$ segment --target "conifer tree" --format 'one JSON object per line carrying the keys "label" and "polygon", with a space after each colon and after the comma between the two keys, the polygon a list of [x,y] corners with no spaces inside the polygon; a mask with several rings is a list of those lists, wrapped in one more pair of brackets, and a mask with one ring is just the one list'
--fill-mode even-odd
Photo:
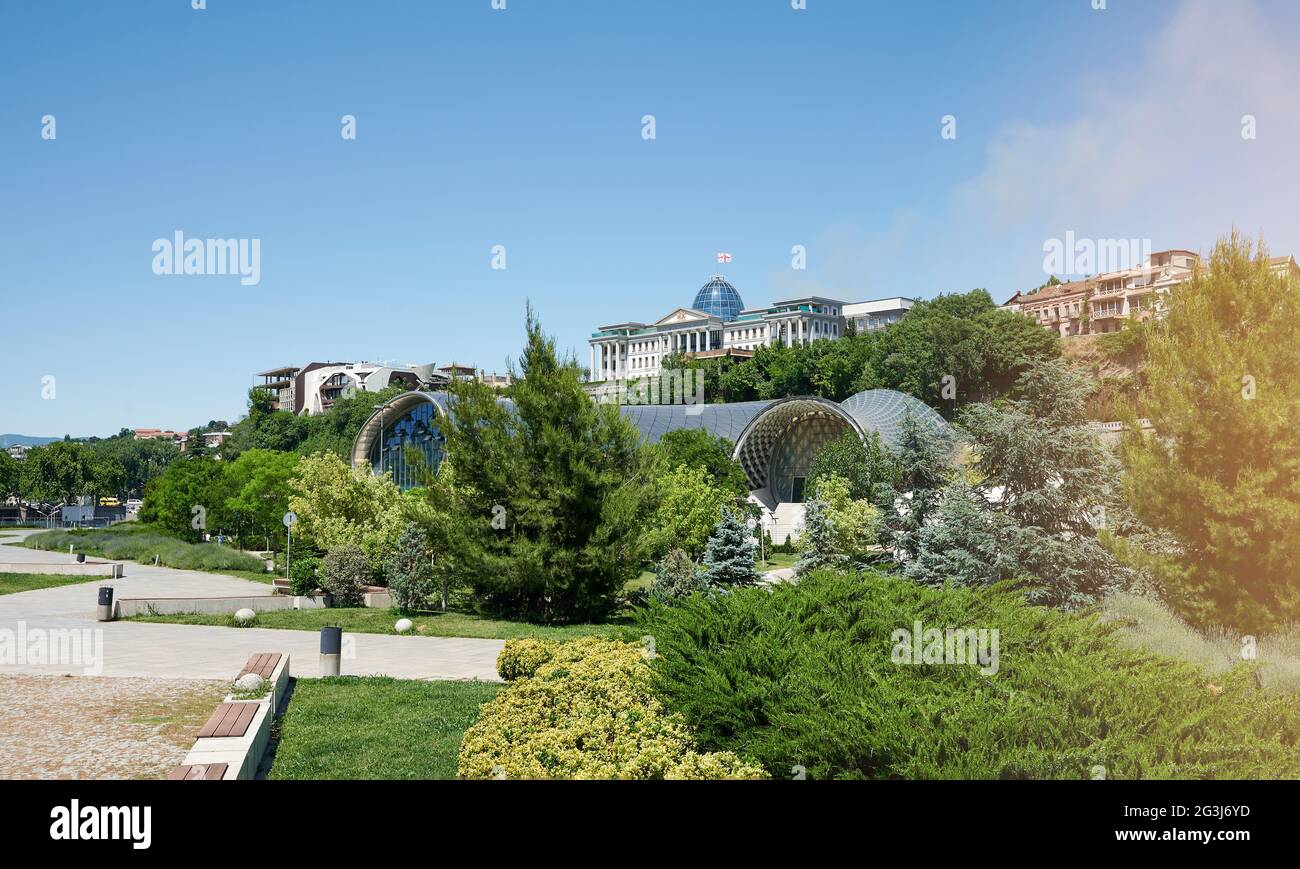
{"label": "conifer tree", "polygon": [[1138,518],[1153,529],[1170,532],[1181,552],[1155,568],[1172,607],[1200,625],[1221,624],[1254,634],[1273,626],[1300,620],[1300,339],[1300,279],[1272,271],[1264,244],[1253,246],[1234,232],[1217,244],[1207,264],[1171,292],[1166,316],[1148,335],[1148,391],[1142,408],[1156,430],[1153,437],[1129,434],[1123,450],[1127,473],[1126,492]]}
{"label": "conifer tree", "polygon": [[710,585],[726,587],[738,587],[754,585],[759,582],[760,576],[755,565],[755,544],[747,528],[734,511],[727,508],[706,545],[703,561],[705,568],[705,577]]}

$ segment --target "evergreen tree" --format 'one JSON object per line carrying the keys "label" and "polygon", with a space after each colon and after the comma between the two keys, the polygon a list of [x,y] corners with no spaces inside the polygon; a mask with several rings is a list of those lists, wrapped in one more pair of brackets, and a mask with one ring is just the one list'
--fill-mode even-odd
{"label": "evergreen tree", "polygon": [[738,587],[754,585],[759,582],[760,576],[755,565],[755,544],[748,530],[737,513],[727,508],[706,545],[703,561],[705,568],[705,578],[711,586]]}
{"label": "evergreen tree", "polygon": [[655,576],[650,593],[651,598],[662,603],[671,603],[677,599],[707,589],[708,583],[703,572],[683,549],[673,549],[655,566]]}
{"label": "evergreen tree", "polygon": [[954,462],[955,443],[947,432],[938,432],[908,411],[902,420],[895,455],[898,472],[896,495],[887,506],[886,526],[892,533],[893,543],[900,554],[906,558],[915,557],[918,545],[916,535],[939,505],[943,491],[956,474]]}
{"label": "evergreen tree", "polygon": [[619,605],[622,589],[638,572],[643,553],[641,534],[643,504],[649,499],[647,454],[640,447],[638,432],[613,405],[595,404],[584,392],[577,360],[557,358],[554,341],[545,335],[530,306],[526,317],[527,341],[511,393],[512,403],[501,402],[495,389],[470,380],[453,385],[451,419],[446,423],[447,451],[455,459],[456,486],[428,488],[434,511],[455,517],[456,533],[449,536],[450,560],[472,588],[480,608],[494,614],[545,622],[583,621],[605,617]]}
{"label": "evergreen tree", "polygon": [[834,541],[835,531],[828,504],[816,497],[805,503],[803,527],[799,542],[800,557],[795,566],[796,575],[801,576],[820,568],[841,566],[843,559],[836,554]]}
{"label": "evergreen tree", "polygon": [[1254,247],[1235,233],[1217,243],[1206,267],[1170,293],[1167,317],[1148,333],[1148,391],[1142,407],[1156,429],[1152,438],[1130,433],[1124,447],[1128,495],[1138,519],[1155,530],[1168,532],[1177,542],[1179,554],[1154,565],[1172,607],[1199,625],[1220,624],[1258,635],[1273,626],[1300,621],[1300,381],[1300,342],[1296,338],[1300,314],[1300,282],[1290,275],[1273,273],[1263,244]]}

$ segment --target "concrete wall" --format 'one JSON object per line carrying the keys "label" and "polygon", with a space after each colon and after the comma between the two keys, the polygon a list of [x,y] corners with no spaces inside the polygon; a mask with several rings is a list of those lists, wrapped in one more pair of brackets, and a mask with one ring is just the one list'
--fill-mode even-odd
{"label": "concrete wall", "polygon": [[324,597],[270,595],[265,596],[200,598],[120,598],[115,603],[115,618],[144,615],[202,614],[217,615],[233,615],[238,609],[247,608],[257,612],[321,608],[326,605]]}

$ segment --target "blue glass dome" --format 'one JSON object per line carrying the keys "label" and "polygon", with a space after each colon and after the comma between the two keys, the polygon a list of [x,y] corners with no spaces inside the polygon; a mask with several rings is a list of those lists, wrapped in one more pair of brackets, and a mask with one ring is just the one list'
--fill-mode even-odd
{"label": "blue glass dome", "polygon": [[690,308],[712,315],[720,316],[725,323],[735,320],[744,306],[741,298],[736,288],[721,276],[715,275],[697,293]]}

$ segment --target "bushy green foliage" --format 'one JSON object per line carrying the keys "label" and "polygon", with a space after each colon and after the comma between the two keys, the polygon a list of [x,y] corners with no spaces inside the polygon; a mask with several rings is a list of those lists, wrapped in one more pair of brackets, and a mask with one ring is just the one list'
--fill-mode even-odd
{"label": "bushy green foliage", "polygon": [[742,500],[748,493],[749,487],[746,475],[737,461],[732,458],[734,444],[722,436],[715,437],[703,428],[684,428],[670,431],[664,434],[653,448],[667,470],[680,467],[704,469],[716,488],[729,492]]}
{"label": "bushy green foliage", "polygon": [[705,590],[708,585],[704,572],[696,562],[682,549],[673,549],[655,565],[655,577],[650,590],[650,597],[662,603],[669,603],[678,598],[686,596]]}
{"label": "bushy green foliage", "polygon": [[225,500],[223,482],[224,464],[208,458],[187,457],[173,463],[147,486],[139,516],[140,521],[154,524],[174,535],[190,540],[202,541],[205,531],[219,527],[221,509]]}
{"label": "bushy green foliage", "polygon": [[[810,778],[1092,778],[1095,766],[1104,768],[1108,778],[1267,778],[1300,776],[1300,708],[1295,697],[1258,690],[1250,666],[1239,665],[1212,686],[1192,666],[1125,647],[1097,619],[1029,605],[1018,592],[1002,588],[928,588],[885,575],[819,572],[794,583],[713,597],[695,596],[673,607],[652,606],[641,615],[640,630],[655,637],[654,685],[660,697],[693,728],[701,750],[729,750],[757,760],[774,776],[788,776],[793,765],[805,767]],[[998,629],[998,669],[986,677],[973,665],[894,663],[897,629],[913,630],[919,621],[924,629]]]}
{"label": "bushy green foliage", "polygon": [[497,670],[502,679],[509,681],[520,678],[532,677],[538,668],[552,659],[558,644],[548,640],[533,638],[507,640],[497,659]]}
{"label": "bushy green foliage", "polygon": [[908,410],[901,422],[899,438],[894,453],[898,476],[895,485],[896,493],[886,506],[885,526],[889,533],[889,543],[904,557],[915,557],[919,546],[918,534],[938,507],[944,490],[958,475],[955,444],[950,433],[935,431]]}
{"label": "bushy green foliage", "polygon": [[281,520],[289,507],[289,481],[296,472],[298,457],[294,454],[280,453],[262,449],[252,449],[241,454],[234,462],[222,462],[223,470],[221,488],[225,495],[222,505],[223,511],[219,518],[221,525],[246,535],[254,541],[283,536],[285,530]]}
{"label": "bushy green foliage", "polygon": [[846,479],[836,474],[830,474],[817,481],[813,498],[824,505],[827,534],[813,532],[804,552],[813,546],[825,547],[829,555],[842,566],[861,566],[877,557],[876,546],[881,528],[882,511],[865,498],[856,499],[852,496],[850,484]]}
{"label": "bushy green foliage", "polygon": [[640,446],[638,433],[613,405],[597,405],[585,394],[576,360],[557,358],[553,339],[546,337],[530,308],[526,324],[528,338],[512,393],[513,407],[500,402],[494,389],[473,381],[453,385],[454,410],[443,429],[456,472],[456,486],[430,486],[425,490],[433,513],[453,518],[456,533],[446,535],[447,557],[483,612],[538,622],[561,623],[600,619],[620,607],[622,588],[638,574],[643,552],[644,506],[649,499],[650,460]]}
{"label": "bushy green foliage", "polygon": [[370,585],[373,577],[370,559],[361,548],[353,544],[340,544],[330,548],[320,565],[319,574],[321,589],[333,596],[333,606],[351,607],[360,605],[365,588]]}
{"label": "bushy green foliage", "polygon": [[806,484],[808,491],[814,491],[819,481],[831,475],[839,476],[848,482],[850,496],[856,500],[866,500],[884,506],[890,503],[900,475],[898,466],[888,448],[884,446],[877,432],[871,432],[864,441],[856,432],[847,432],[843,436],[820,449],[815,456]]}
{"label": "bushy green foliage", "polygon": [[300,518],[294,529],[295,539],[301,537],[304,543],[323,551],[339,545],[352,544],[359,546],[370,560],[372,572],[382,572],[384,559],[392,552],[407,522],[402,495],[389,475],[375,476],[366,468],[352,468],[333,453],[323,453],[299,459],[294,476],[289,481],[290,493],[289,506]]}
{"label": "bushy green foliage", "polygon": [[720,486],[705,468],[681,465],[668,470],[655,480],[654,489],[657,503],[646,525],[643,543],[646,555],[652,559],[661,558],[674,548],[684,549],[691,557],[698,558],[726,509],[739,509],[743,501],[734,491]]}
{"label": "bushy green foliage", "polygon": [[71,503],[80,495],[115,496],[124,492],[125,470],[115,457],[99,454],[83,443],[66,440],[50,443],[30,449],[21,467],[17,488],[25,499],[58,503]]}
{"label": "bushy green foliage", "polygon": [[294,552],[289,569],[292,594],[297,595],[310,595],[317,589],[321,587],[320,570],[322,558],[312,554],[301,555]]}
{"label": "bushy green foliage", "polygon": [[738,513],[729,509],[724,509],[722,516],[706,544],[703,558],[704,578],[708,585],[720,588],[742,587],[757,584],[761,578],[755,566],[755,556],[756,544],[750,531],[745,525]]}
{"label": "bushy green foliage", "polygon": [[12,495],[16,495],[20,493],[21,465],[4,450],[0,450],[0,498],[6,498]]}
{"label": "bushy green foliage", "polygon": [[405,612],[427,608],[438,591],[432,560],[432,549],[426,532],[419,526],[413,523],[407,526],[399,537],[394,550],[384,562],[384,576],[396,607]]}
{"label": "bushy green foliage", "polygon": [[1178,555],[1150,560],[1172,607],[1195,624],[1227,624],[1256,635],[1280,624],[1300,622],[1300,377],[1300,343],[1295,336],[1300,317],[1300,281],[1272,272],[1264,245],[1254,248],[1234,233],[1217,244],[1207,266],[1170,294],[1168,316],[1152,328],[1148,337],[1147,393],[1142,404],[1156,431],[1155,437],[1130,436],[1125,447],[1126,490],[1138,519],[1155,530],[1168,532],[1177,542]]}
{"label": "bushy green foliage", "polygon": [[1133,573],[1118,563],[1097,539],[1095,527],[1102,520],[1108,492],[1118,476],[1117,464],[1087,424],[1085,403],[1089,388],[1086,378],[1058,361],[1035,363],[1020,377],[1011,396],[993,404],[971,404],[960,416],[976,459],[971,475],[978,481],[971,487],[956,479],[943,493],[936,510],[909,534],[909,558],[904,574],[924,584],[985,584],[1013,578],[1024,583],[1033,602],[1071,608],[1089,605],[1107,591],[1130,584]]}
{"label": "bushy green foliage", "polygon": [[180,569],[214,571],[227,570],[264,571],[266,565],[258,558],[223,545],[212,543],[194,544],[144,527],[126,528],[134,522],[108,529],[54,530],[32,534],[26,542],[34,548],[66,552],[69,544],[75,546],[75,551],[115,560],[130,560],[152,564],[156,555],[160,565]]}
{"label": "bushy green foliage", "polygon": [[273,410],[273,397],[266,390],[255,387],[249,391],[247,416],[230,428],[231,436],[223,443],[220,452],[223,459],[233,459],[248,450],[257,449],[285,452],[295,452],[303,456],[328,452],[346,460],[361,427],[377,407],[407,390],[405,384],[397,384],[376,392],[359,391],[338,398],[326,413],[313,416],[296,416],[291,409]]}
{"label": "bushy green foliage", "polygon": [[549,660],[536,666],[530,676],[520,672],[493,700],[483,705],[478,722],[466,731],[460,750],[459,775],[463,778],[586,779],[765,778],[763,771],[728,752],[697,757],[690,732],[678,717],[668,713],[649,688],[649,670],[639,645],[588,637],[555,646]]}

